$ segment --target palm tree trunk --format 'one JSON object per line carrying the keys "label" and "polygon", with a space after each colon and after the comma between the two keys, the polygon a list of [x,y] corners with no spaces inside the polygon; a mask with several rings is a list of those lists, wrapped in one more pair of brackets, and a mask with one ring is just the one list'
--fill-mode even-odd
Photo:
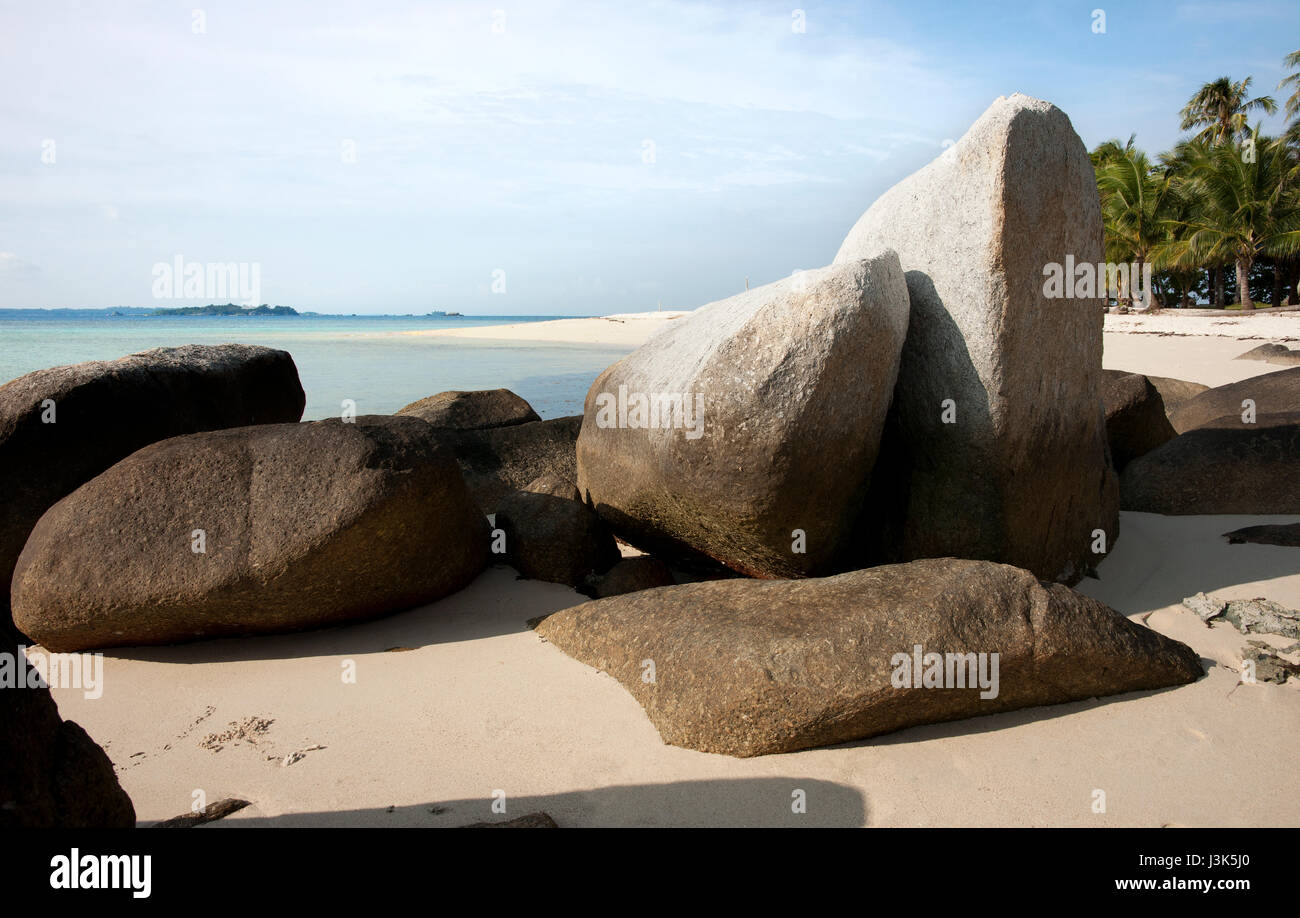
{"label": "palm tree trunk", "polygon": [[1285,267],[1281,258],[1274,258],[1272,262],[1273,272],[1270,305],[1275,306],[1281,306]]}
{"label": "palm tree trunk", "polygon": [[1238,257],[1236,261],[1236,273],[1239,297],[1243,310],[1251,310],[1255,308],[1249,291],[1249,273],[1251,266],[1251,261],[1244,257]]}
{"label": "palm tree trunk", "polygon": [[1213,289],[1213,301],[1215,308],[1222,309],[1225,307],[1226,291],[1226,282],[1225,273],[1222,267],[1216,265],[1211,269]]}

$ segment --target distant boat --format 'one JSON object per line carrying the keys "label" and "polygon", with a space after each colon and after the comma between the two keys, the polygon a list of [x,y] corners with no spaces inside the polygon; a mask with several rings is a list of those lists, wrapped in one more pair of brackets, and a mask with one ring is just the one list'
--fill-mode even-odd
{"label": "distant boat", "polygon": [[425,315],[428,317],[460,317],[464,315],[459,312],[433,311]]}

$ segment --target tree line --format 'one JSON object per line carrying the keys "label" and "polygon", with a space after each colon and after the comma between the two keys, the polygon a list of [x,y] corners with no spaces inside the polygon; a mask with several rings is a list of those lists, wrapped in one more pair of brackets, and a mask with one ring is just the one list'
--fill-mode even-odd
{"label": "tree line", "polygon": [[1217,308],[1254,309],[1257,302],[1273,305],[1298,305],[1297,284],[1300,280],[1300,50],[1283,58],[1289,73],[1277,88],[1291,92],[1284,109],[1287,125],[1280,137],[1263,135],[1259,122],[1250,128],[1251,116],[1260,112],[1275,114],[1278,105],[1270,95],[1251,97],[1251,76],[1237,82],[1225,76],[1203,85],[1181,110],[1181,130],[1195,132],[1153,159],[1135,145],[1135,134],[1122,144],[1117,138],[1100,143],[1091,153],[1101,201],[1107,262],[1136,265],[1136,278],[1147,264],[1152,272],[1150,290],[1132,283],[1111,300],[1135,308],[1189,307],[1205,301]]}

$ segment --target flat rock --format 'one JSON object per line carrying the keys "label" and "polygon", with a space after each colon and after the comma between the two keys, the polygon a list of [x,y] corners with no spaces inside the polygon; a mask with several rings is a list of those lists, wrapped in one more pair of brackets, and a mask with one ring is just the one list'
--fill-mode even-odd
{"label": "flat rock", "polygon": [[1294,366],[1300,364],[1300,350],[1294,350],[1282,344],[1263,344],[1240,355],[1234,359],[1249,360],[1258,360],[1273,364]]}
{"label": "flat rock", "polygon": [[1252,543],[1291,547],[1300,547],[1300,523],[1293,524],[1261,525],[1242,528],[1223,534],[1230,544]]}
{"label": "flat rock", "polygon": [[438,435],[453,451],[469,488],[485,513],[495,512],[498,501],[510,491],[523,489],[538,478],[549,474],[573,480],[577,477],[575,448],[583,417],[581,415],[480,430],[439,430]]}
{"label": "flat rock", "polygon": [[1215,514],[1263,514],[1300,513],[1300,412],[1259,416],[1253,424],[1245,424],[1237,414],[1219,418],[1181,434],[1126,466],[1121,479],[1122,507],[1127,510],[1174,515]]}
{"label": "flat rock", "polygon": [[907,327],[908,303],[896,255],[876,249],[867,258],[807,272],[702,307],[681,318],[599,376],[588,392],[578,449],[578,489],[625,541],[664,559],[711,559],[750,577],[804,576],[832,567],[854,522],[874,463],[881,429],[894,387],[898,353]]}
{"label": "flat rock", "polygon": [[1114,464],[1117,470],[1122,470],[1131,460],[1149,452],[1177,435],[1167,418],[1164,402],[1157,388],[1144,375],[1133,374],[1114,379],[1108,379],[1104,386],[1106,427]]}
{"label": "flat rock", "polygon": [[834,259],[839,264],[884,247],[896,250],[907,278],[911,317],[895,395],[865,513],[868,560],[894,561],[950,556],[1000,561],[1026,568],[1045,579],[1074,582],[1101,559],[1093,552],[1094,530],[1102,529],[1112,544],[1118,533],[1116,477],[1109,462],[1102,402],[1102,301],[1088,290],[1071,297],[1048,295],[1045,268],[1103,262],[1103,229],[1094,171],[1086,149],[1065,114],[1049,103],[1018,94],[997,99],[961,139],[931,163],[888,190],[857,220]]}
{"label": "flat rock", "polygon": [[1291,609],[1269,599],[1260,597],[1247,600],[1225,600],[1202,593],[1183,599],[1182,605],[1195,613],[1204,621],[1209,622],[1221,617],[1243,633],[1269,633],[1291,638],[1300,638],[1300,611]]}
{"label": "flat rock", "polygon": [[0,589],[7,592],[16,560],[37,520],[54,503],[120,460],[148,444],[177,435],[238,426],[299,421],[306,401],[293,360],[287,352],[261,347],[233,344],[216,346],[195,345],[149,350],[115,360],[90,362],[36,371],[0,386],[0,481],[11,482],[0,515]]}
{"label": "flat rock", "polygon": [[[1198,656],[1189,647],[1136,624],[1097,601],[1013,567],[978,561],[933,559],[852,572],[828,578],[787,581],[732,580],[685,584],[592,601],[551,615],[535,626],[538,634],[568,654],[618,679],[643,707],[666,743],[709,752],[751,757],[861,739],[917,725],[1192,682],[1204,674]],[[917,654],[986,654],[983,674],[992,676],[992,654],[998,654],[995,697],[968,670],[954,665],[948,687],[923,687],[932,663],[922,656],[923,672],[911,683],[911,662]]]}
{"label": "flat rock", "polygon": [[558,828],[557,824],[547,813],[539,811],[509,820],[496,822],[482,822],[463,826],[460,828]]}
{"label": "flat rock", "polygon": [[455,461],[426,423],[414,418],[363,415],[350,424],[339,420],[239,428],[172,438],[137,451],[59,502],[40,519],[17,564],[12,591],[13,615],[18,626],[50,650],[73,651],[112,646],[169,643],[222,636],[290,631],[365,619],[431,602],[463,587],[485,567],[489,551],[489,526],[468,492]]}
{"label": "flat rock", "polygon": [[224,798],[196,812],[186,813],[158,823],[154,828],[189,828],[194,827],[222,819],[245,808],[250,805],[250,801],[234,798]]}
{"label": "flat rock", "polygon": [[1180,434],[1215,421],[1225,416],[1235,415],[1240,419],[1246,410],[1243,401],[1253,401],[1255,415],[1300,412],[1300,367],[1267,373],[1205,391],[1184,403],[1170,415],[1171,424]]}
{"label": "flat rock", "polygon": [[398,415],[419,417],[435,427],[465,430],[498,428],[539,421],[540,417],[524,399],[507,389],[468,391],[450,391],[439,393],[409,404],[398,411]]}

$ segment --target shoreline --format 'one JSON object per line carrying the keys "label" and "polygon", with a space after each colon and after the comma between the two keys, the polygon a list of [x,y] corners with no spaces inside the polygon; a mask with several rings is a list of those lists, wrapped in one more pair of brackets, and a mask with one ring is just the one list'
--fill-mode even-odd
{"label": "shoreline", "polygon": [[521,342],[589,344],[637,347],[674,320],[688,314],[689,310],[665,310],[652,312],[613,314],[607,316],[554,319],[529,323],[514,323],[473,327],[410,330],[396,333],[402,336],[429,338],[464,338],[486,340],[507,340]]}

